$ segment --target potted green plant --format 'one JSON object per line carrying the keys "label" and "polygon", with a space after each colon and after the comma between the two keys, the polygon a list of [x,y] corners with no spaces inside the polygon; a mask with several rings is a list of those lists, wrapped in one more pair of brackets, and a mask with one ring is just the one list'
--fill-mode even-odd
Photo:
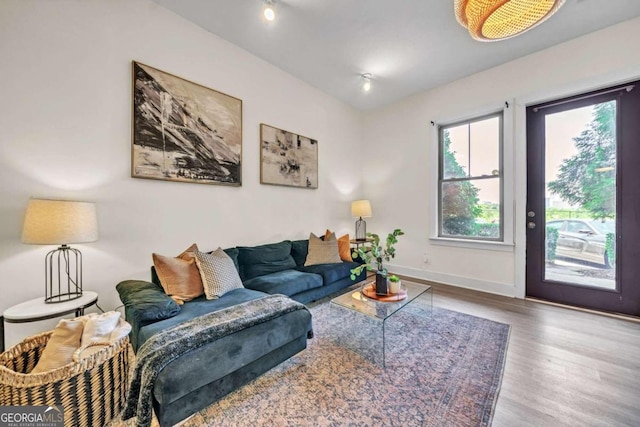
{"label": "potted green plant", "polygon": [[389,292],[392,294],[396,294],[400,291],[401,281],[399,277],[395,275],[391,275],[388,277],[389,287]]}
{"label": "potted green plant", "polygon": [[372,239],[371,245],[355,249],[352,254],[353,258],[358,257],[364,262],[359,266],[350,270],[351,274],[350,276],[353,281],[364,269],[376,272],[376,294],[385,295],[388,293],[387,279],[388,272],[383,263],[390,260],[395,257],[396,251],[394,246],[398,241],[398,237],[405,234],[401,229],[396,229],[391,233],[389,233],[386,239],[386,245],[382,247],[379,235],[372,233],[367,233],[367,237]]}

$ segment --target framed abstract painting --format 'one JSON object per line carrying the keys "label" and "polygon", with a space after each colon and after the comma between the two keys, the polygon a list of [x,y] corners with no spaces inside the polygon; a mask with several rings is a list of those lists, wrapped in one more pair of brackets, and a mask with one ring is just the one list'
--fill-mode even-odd
{"label": "framed abstract painting", "polygon": [[242,101],[236,98],[137,62],[133,61],[133,118],[132,141],[132,177],[195,183],[241,185],[242,139]]}
{"label": "framed abstract painting", "polygon": [[260,128],[261,152],[260,161],[260,183],[265,184],[288,186],[313,189],[318,189],[318,141],[313,139],[267,125],[261,123]]}

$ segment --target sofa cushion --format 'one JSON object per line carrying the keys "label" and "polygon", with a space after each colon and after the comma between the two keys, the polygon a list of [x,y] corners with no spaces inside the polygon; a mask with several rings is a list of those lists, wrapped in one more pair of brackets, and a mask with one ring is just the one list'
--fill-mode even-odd
{"label": "sofa cushion", "polygon": [[323,282],[322,277],[317,274],[313,274],[294,270],[285,270],[249,279],[244,282],[245,287],[271,294],[283,294],[289,296],[315,288],[322,286]]}
{"label": "sofa cushion", "polygon": [[232,247],[234,248],[230,248],[224,249],[224,252],[233,260],[235,267],[238,272],[240,271],[238,258],[239,252],[238,248]]}
{"label": "sofa cushion", "polygon": [[291,255],[291,241],[286,240],[282,242],[252,247],[237,247],[239,254],[238,258],[240,267],[240,275],[243,281],[256,277],[293,268],[297,265]]}
{"label": "sofa cushion", "polygon": [[329,284],[350,276],[350,270],[358,266],[359,264],[355,262],[340,262],[342,263],[319,264],[315,265],[298,267],[296,270],[307,273],[313,273],[322,276],[324,285]]}
{"label": "sofa cushion", "polygon": [[219,298],[226,293],[234,289],[242,288],[243,286],[232,259],[220,248],[210,253],[196,252],[196,262],[203,282],[206,298],[210,300]]}
{"label": "sofa cushion", "polygon": [[291,254],[294,259],[296,266],[303,266],[305,262],[308,253],[308,249],[309,239],[303,240],[298,240],[290,242],[292,246],[291,250]]}
{"label": "sofa cushion", "polygon": [[[181,311],[180,307],[174,300],[167,296],[161,287],[156,284],[149,282],[137,280],[127,280],[119,283],[116,287],[117,292],[127,311],[127,317],[130,322],[141,322],[156,321],[170,318],[176,315]],[[133,315],[133,319],[128,318]]]}

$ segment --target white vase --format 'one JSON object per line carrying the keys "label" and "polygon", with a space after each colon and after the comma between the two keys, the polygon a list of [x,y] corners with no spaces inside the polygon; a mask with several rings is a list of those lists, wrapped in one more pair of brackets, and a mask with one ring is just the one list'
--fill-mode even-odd
{"label": "white vase", "polygon": [[401,280],[396,281],[398,282],[389,281],[388,283],[389,291],[391,294],[395,294],[399,293],[401,285]]}

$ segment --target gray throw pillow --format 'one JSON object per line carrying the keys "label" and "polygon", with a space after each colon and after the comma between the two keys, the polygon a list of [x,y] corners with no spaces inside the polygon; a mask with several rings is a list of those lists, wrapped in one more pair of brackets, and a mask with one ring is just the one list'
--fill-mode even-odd
{"label": "gray throw pillow", "polygon": [[304,265],[307,266],[320,264],[337,263],[342,263],[339,253],[338,242],[336,238],[335,233],[331,233],[324,241],[311,232],[309,240],[309,248],[307,257]]}
{"label": "gray throw pillow", "polygon": [[210,254],[197,251],[195,254],[196,263],[200,272],[206,297],[209,300],[216,299],[222,296],[226,293],[234,289],[238,289],[244,287],[240,279],[238,272],[232,259],[220,247]]}

